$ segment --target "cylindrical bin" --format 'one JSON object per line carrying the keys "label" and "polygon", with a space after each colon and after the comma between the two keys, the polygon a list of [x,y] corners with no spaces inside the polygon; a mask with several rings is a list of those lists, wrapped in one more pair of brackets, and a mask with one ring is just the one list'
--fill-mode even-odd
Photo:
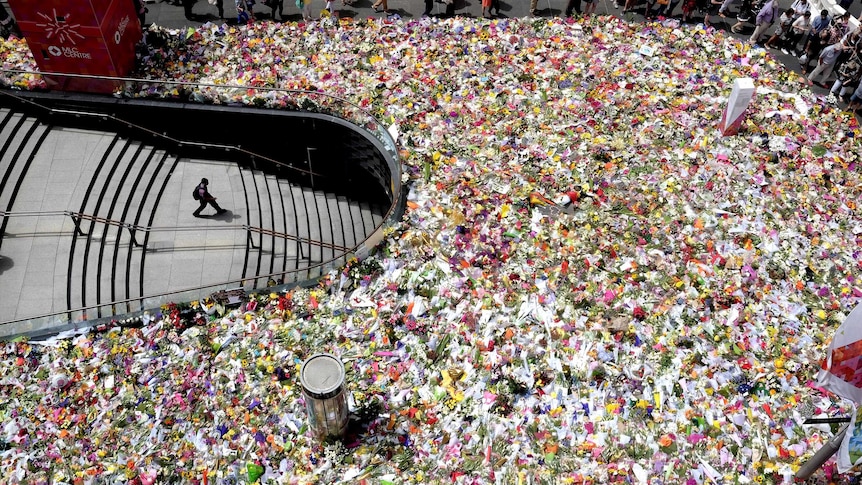
{"label": "cylindrical bin", "polygon": [[302,365],[300,372],[300,379],[306,404],[309,426],[313,433],[321,439],[330,436],[337,437],[343,437],[348,423],[348,404],[344,386],[345,369],[342,363],[338,358],[330,354],[321,353],[310,356]]}

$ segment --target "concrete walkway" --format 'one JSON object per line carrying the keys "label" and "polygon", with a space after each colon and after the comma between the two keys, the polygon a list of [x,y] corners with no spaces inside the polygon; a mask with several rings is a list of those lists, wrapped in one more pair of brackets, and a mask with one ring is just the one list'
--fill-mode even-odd
{"label": "concrete walkway", "polygon": [[[36,119],[7,109],[0,109],[0,145],[6,147],[0,159],[0,175],[11,167],[9,182],[0,195],[0,206],[4,210],[12,202],[0,250],[0,338],[23,333],[36,334],[57,326],[59,317],[32,319],[53,312],[69,312],[73,321],[103,317],[157,307],[167,302],[198,299],[224,287],[218,286],[179,294],[181,290],[245,279],[247,289],[266,286],[266,279],[254,279],[255,275],[283,272],[274,278],[288,282],[307,278],[307,272],[290,272],[340,255],[344,251],[307,242],[311,240],[348,248],[358,244],[382,222],[383,209],[299,186],[258,170],[251,170],[230,162],[183,158],[113,133],[47,125]],[[199,206],[190,194],[203,177],[210,179],[209,189],[227,213],[217,216],[209,206],[198,219],[191,213]],[[82,219],[80,227],[87,236],[75,234],[75,222],[69,213],[85,214],[152,230],[133,233],[125,225]],[[289,235],[285,238],[252,232],[253,246],[244,225]],[[170,297],[143,300],[139,297],[170,292]],[[130,304],[105,305],[130,298]],[[74,311],[88,306],[86,312]]]}

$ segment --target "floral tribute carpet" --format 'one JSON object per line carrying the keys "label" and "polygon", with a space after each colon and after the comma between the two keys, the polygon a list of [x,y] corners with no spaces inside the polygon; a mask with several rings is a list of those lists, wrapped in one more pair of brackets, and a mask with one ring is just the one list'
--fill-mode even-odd
{"label": "floral tribute carpet", "polygon": [[[374,256],[333,272],[317,287],[257,296],[240,312],[187,301],[150,315],[146,326],[50,340],[3,344],[0,365],[0,471],[4,483],[359,483],[649,483],[653,484],[788,483],[799,466],[833,435],[828,426],[802,425],[807,416],[839,416],[847,408],[816,386],[815,375],[833,331],[862,297],[862,217],[860,213],[859,127],[852,116],[824,104],[764,51],[698,28],[628,23],[610,16],[588,19],[349,21],[203,28],[179,32],[154,31],[163,42],[144,53],[138,77],[318,90],[348,99],[397,127],[409,192],[407,212]],[[304,358],[325,350],[344,361],[352,420],[345,440],[318,442],[309,435],[297,371]],[[169,88],[154,84],[133,87],[127,96],[192,98],[202,102],[290,106],[290,101],[274,91]],[[758,90],[739,135],[722,138],[715,128],[736,77],[753,77]],[[5,68],[33,66],[25,44],[8,40],[0,50]],[[11,75],[4,82],[28,90],[42,82],[32,75]],[[832,461],[816,474],[817,482],[836,478]],[[179,318],[187,306],[201,313],[192,323]]]}

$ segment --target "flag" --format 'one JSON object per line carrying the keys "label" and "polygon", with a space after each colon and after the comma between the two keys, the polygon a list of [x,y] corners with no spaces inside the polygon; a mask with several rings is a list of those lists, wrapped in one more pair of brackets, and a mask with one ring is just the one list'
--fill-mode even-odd
{"label": "flag", "polygon": [[829,391],[858,405],[862,404],[862,304],[856,306],[836,331],[827,351],[827,356],[818,375],[818,384]]}
{"label": "flag", "polygon": [[837,468],[840,473],[846,473],[850,471],[857,465],[862,464],[862,411],[854,405],[851,411],[851,423],[846,432],[837,453]]}
{"label": "flag", "polygon": [[837,330],[828,348],[826,358],[818,375],[818,384],[827,390],[853,403],[851,414],[851,422],[838,451],[837,465],[840,473],[845,473],[851,470],[855,465],[862,464],[862,413],[858,409],[862,404],[862,304],[855,307]]}

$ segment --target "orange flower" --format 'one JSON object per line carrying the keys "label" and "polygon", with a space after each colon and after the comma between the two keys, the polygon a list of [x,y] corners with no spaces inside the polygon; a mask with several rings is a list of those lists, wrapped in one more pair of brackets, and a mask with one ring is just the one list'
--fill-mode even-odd
{"label": "orange flower", "polygon": [[667,447],[671,446],[674,442],[673,438],[668,434],[664,434],[666,435],[661,436],[658,442],[661,447]]}

